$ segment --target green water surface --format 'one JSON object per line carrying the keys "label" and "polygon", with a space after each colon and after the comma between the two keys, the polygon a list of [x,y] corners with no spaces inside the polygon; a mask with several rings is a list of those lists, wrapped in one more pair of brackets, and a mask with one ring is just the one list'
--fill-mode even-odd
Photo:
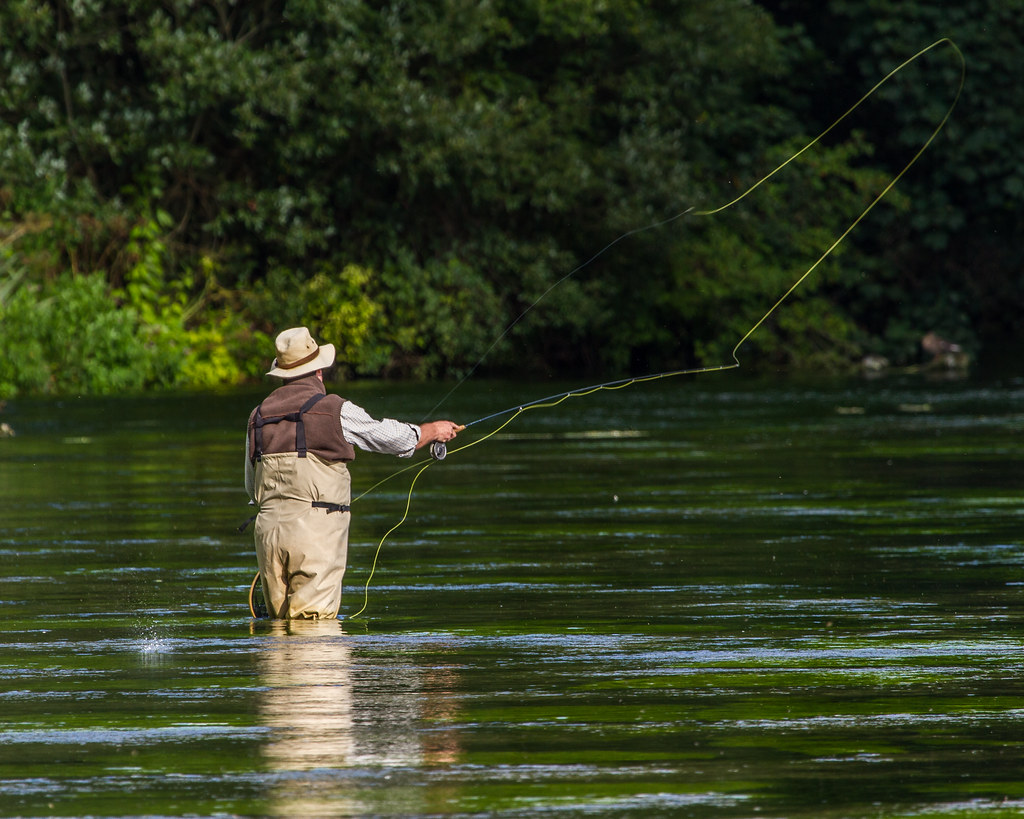
{"label": "green water surface", "polygon": [[[12,401],[1,416],[18,434],[0,441],[0,816],[389,816],[830,817],[1015,816],[1024,813],[1024,549],[1021,542],[1023,382],[933,382],[917,379],[816,383],[753,381],[728,373],[638,386],[524,413],[496,436],[483,440],[505,417],[469,427],[448,457],[419,475],[406,522],[385,540],[365,598],[364,589],[380,538],[402,518],[416,465],[357,501],[342,621],[288,625],[250,619],[245,596],[255,569],[241,477],[245,418],[260,394]],[[480,383],[460,387],[439,413],[466,422],[575,385]],[[418,420],[450,386],[359,383],[339,390],[377,414]],[[356,495],[409,463],[363,454],[353,467]]]}

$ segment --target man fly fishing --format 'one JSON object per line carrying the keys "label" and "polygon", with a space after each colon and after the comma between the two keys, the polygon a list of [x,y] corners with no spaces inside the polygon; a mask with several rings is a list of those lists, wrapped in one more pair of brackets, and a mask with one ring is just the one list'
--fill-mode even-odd
{"label": "man fly fishing", "polygon": [[278,619],[316,619],[336,617],[340,607],[343,576],[346,568],[351,496],[348,463],[355,458],[355,448],[407,458],[426,444],[452,441],[461,427],[449,420],[439,420],[418,425],[389,419],[377,420],[351,401],[326,392],[322,373],[336,361],[333,344],[317,344],[306,327],[281,331],[275,342],[276,356],[268,373],[285,381],[251,412],[247,429],[244,488],[257,507],[254,534],[259,574],[269,615]]}

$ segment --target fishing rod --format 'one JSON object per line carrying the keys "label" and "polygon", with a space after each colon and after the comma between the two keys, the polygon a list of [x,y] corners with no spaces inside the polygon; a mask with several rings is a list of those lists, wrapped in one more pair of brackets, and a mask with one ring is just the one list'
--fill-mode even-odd
{"label": "fishing rod", "polygon": [[612,391],[625,388],[635,384],[649,382],[682,375],[701,374],[721,370],[734,369],[740,366],[738,360],[733,364],[722,365],[711,367],[681,369],[624,378],[583,387],[576,388],[497,411],[466,423],[462,428],[467,428],[512,413],[518,414],[531,409],[543,407],[548,408],[556,406],[569,398],[586,396],[602,390]]}

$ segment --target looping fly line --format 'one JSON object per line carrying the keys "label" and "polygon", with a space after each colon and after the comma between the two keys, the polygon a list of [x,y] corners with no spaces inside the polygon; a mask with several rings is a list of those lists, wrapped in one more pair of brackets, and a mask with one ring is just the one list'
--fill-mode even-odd
{"label": "looping fly line", "polygon": [[[617,244],[632,236],[666,226],[686,216],[713,216],[736,205],[822,140],[849,117],[884,85],[906,67],[927,53],[942,46],[950,47],[959,61],[960,75],[956,93],[945,114],[926,140],[903,167],[851,223],[789,288],[741,337],[731,351],[732,361],[712,366],[673,370],[610,381],[561,393],[489,414],[465,423],[466,428],[508,415],[499,426],[472,442],[451,450],[449,454],[454,454],[478,445],[500,432],[525,411],[554,407],[571,398],[583,397],[605,390],[618,390],[634,385],[678,376],[702,374],[740,368],[738,351],[747,341],[833,252],[882,200],[919,159],[946,125],[962,94],[966,75],[966,61],[961,51],[950,38],[942,38],[924,48],[889,72],[855,103],[822,132],[782,163],[730,201],[716,208],[705,210],[690,208],[663,220],[624,233],[550,286],[499,335],[479,360],[432,409],[431,414],[446,401],[476,370],[487,356],[534,307],[563,282],[591,264]],[[433,464],[432,459],[422,464],[415,464],[395,472],[358,496],[354,501],[364,497],[385,482],[413,469],[417,470],[410,485],[402,517],[381,539],[376,549],[369,574],[365,584],[363,606],[347,619],[355,619],[367,609],[369,586],[376,570],[382,548],[387,539],[407,520],[416,483],[425,470]]]}

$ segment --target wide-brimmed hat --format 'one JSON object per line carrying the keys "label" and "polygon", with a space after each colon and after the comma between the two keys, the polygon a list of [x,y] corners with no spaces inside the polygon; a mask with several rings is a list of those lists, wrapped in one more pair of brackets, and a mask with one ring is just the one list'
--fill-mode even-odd
{"label": "wide-brimmed hat", "polygon": [[277,354],[267,375],[290,379],[299,377],[332,366],[335,360],[335,347],[331,344],[317,345],[306,326],[284,330],[276,338],[275,345]]}

